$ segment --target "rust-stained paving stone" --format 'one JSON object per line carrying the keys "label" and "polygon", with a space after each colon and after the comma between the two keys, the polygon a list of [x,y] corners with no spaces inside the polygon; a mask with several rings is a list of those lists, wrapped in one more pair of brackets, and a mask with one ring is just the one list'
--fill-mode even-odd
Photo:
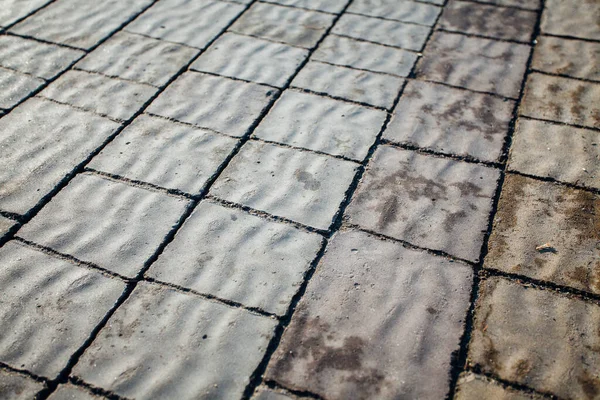
{"label": "rust-stained paving stone", "polygon": [[596,399],[600,393],[600,330],[600,308],[598,304],[584,301],[546,290],[523,286],[498,278],[491,278],[483,282],[477,307],[473,334],[469,354],[469,363],[479,365],[483,372],[494,374],[502,379],[519,383],[540,391],[549,392],[565,399]]}
{"label": "rust-stained paving stone", "polygon": [[548,33],[558,35],[564,35],[596,40],[600,40],[600,2],[596,0],[574,0],[570,1],[558,0],[546,0],[544,10],[542,17],[541,29],[543,33]]}
{"label": "rust-stained paving stone", "polygon": [[545,72],[587,79],[591,80],[600,81],[600,47],[600,43],[551,37],[549,36],[542,36],[537,39],[538,43],[535,48],[532,64],[532,68]]}
{"label": "rust-stained paving stone", "polygon": [[481,375],[477,375],[472,373],[463,373],[459,379],[454,398],[457,400],[480,400],[484,399],[489,400],[541,400],[545,397],[536,394],[532,394],[515,390],[510,388],[504,387],[499,383],[491,380]]}
{"label": "rust-stained paving stone", "polygon": [[[485,267],[523,275],[595,293],[600,293],[600,196],[586,191],[573,189],[516,175],[508,175],[505,182],[494,223],[494,227],[489,242],[489,251],[485,260]],[[536,250],[536,247],[546,245],[546,249]]]}

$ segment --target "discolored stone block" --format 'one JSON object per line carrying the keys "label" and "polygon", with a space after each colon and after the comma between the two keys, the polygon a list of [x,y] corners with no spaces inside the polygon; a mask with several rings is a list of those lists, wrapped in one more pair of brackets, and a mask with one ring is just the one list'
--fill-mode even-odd
{"label": "discolored stone block", "polygon": [[600,8],[600,2],[592,0],[576,0],[572,1],[552,0],[546,0],[544,10],[542,15],[541,28],[541,32],[559,35],[563,35],[595,40],[600,40]]}
{"label": "discolored stone block", "polygon": [[478,0],[479,2],[484,3],[492,4],[500,6],[511,7],[515,7],[530,10],[536,10],[540,9],[541,4],[541,0]]}
{"label": "discolored stone block", "polygon": [[498,383],[481,375],[477,375],[472,373],[463,373],[458,381],[454,399],[460,400],[479,400],[483,399],[504,400],[541,400],[545,398],[540,395],[517,391],[514,389],[505,387]]}
{"label": "discolored stone block", "polygon": [[537,39],[538,43],[535,48],[532,64],[532,68],[540,71],[598,81],[600,81],[600,69],[596,67],[600,64],[600,43],[551,37],[549,36],[541,36]]}

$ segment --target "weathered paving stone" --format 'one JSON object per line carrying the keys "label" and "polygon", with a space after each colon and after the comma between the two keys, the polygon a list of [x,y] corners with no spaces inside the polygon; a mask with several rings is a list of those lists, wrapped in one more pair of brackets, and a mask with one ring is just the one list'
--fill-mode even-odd
{"label": "weathered paving stone", "polygon": [[391,74],[403,77],[408,76],[417,58],[417,54],[412,52],[371,43],[351,39],[335,35],[329,35],[312,55],[311,59],[344,66]]}
{"label": "weathered paving stone", "polygon": [[16,225],[16,221],[12,220],[0,215],[0,238],[2,238],[5,234],[9,232],[10,229],[15,225]]}
{"label": "weathered paving stone", "polygon": [[338,13],[342,11],[348,1],[346,0],[265,0],[265,1],[278,4],[321,11],[326,12],[334,13]]}
{"label": "weathered paving stone", "polygon": [[52,0],[4,0],[0,9],[0,26],[8,26],[38,9],[51,1]]}
{"label": "weathered paving stone", "polygon": [[488,218],[499,174],[497,170],[474,164],[428,156],[388,146],[380,146],[376,152],[347,212],[351,222],[367,229],[406,241],[412,244],[436,250],[441,250],[458,257],[472,261],[478,261],[481,246],[488,223]]}
{"label": "weathered paving stone", "polygon": [[255,142],[248,142],[231,162],[211,188],[211,194],[221,198],[321,229],[328,229],[353,178],[358,164],[322,155],[284,148],[274,145]]}
{"label": "weathered paving stone", "polygon": [[567,78],[546,75],[537,73],[529,74],[525,90],[525,93],[520,110],[521,115],[591,127],[600,128],[600,84],[585,82]]}
{"label": "weathered paving stone", "polygon": [[600,346],[600,308],[597,304],[575,299],[550,291],[527,287],[498,278],[490,278],[484,282],[480,292],[469,353],[469,362],[480,366],[483,372],[491,373],[503,379],[526,385],[540,391],[553,393],[563,399],[596,399],[600,389],[597,373],[600,368],[600,356],[597,350]]}
{"label": "weathered paving stone", "polygon": [[266,387],[258,387],[252,399],[253,400],[285,400],[296,399],[296,397],[285,394],[284,393],[275,391]]}
{"label": "weathered paving stone", "polygon": [[546,36],[540,36],[534,51],[534,55],[532,63],[532,68],[545,72],[564,75],[586,79],[600,81],[600,69],[596,67],[600,64],[600,43],[591,42],[558,38]]}
{"label": "weathered paving stone", "polygon": [[292,86],[330,95],[337,97],[378,107],[387,108],[391,107],[404,82],[402,78],[371,72],[358,70],[311,61],[304,67],[292,82]]}
{"label": "weathered paving stone", "polygon": [[206,183],[231,152],[236,144],[237,140],[205,130],[142,114],[131,124],[90,163],[91,168],[122,176],[129,179],[151,183],[169,189],[177,189],[192,194],[198,194]]}
{"label": "weathered paving stone", "polygon": [[25,213],[53,188],[64,176],[80,163],[112,133],[120,125],[105,118],[46,100],[38,98],[31,98],[8,115],[0,119],[0,152],[0,210],[21,214]]}
{"label": "weathered paving stone", "polygon": [[91,332],[113,305],[125,287],[123,282],[108,278],[98,273],[73,265],[68,262],[25,247],[13,241],[6,244],[0,250],[0,281],[2,296],[0,304],[0,325],[11,328],[0,331],[0,361],[16,368],[27,369],[35,374],[54,379],[67,364],[72,354],[85,342]]}
{"label": "weathered paving stone", "polygon": [[348,8],[348,12],[361,14],[376,17],[380,17],[405,22],[409,22],[426,25],[433,25],[439,15],[441,8],[430,5],[411,1],[383,0],[354,0]]}
{"label": "weathered paving stone", "polygon": [[119,32],[112,37],[93,52],[77,63],[76,67],[85,70],[95,72],[157,86],[162,86],[197,54],[197,49],[177,44],[162,41],[126,32]]}
{"label": "weathered paving stone", "polygon": [[501,6],[514,7],[531,10],[538,10],[541,4],[540,0],[477,0],[482,3],[487,3]]}
{"label": "weathered paving stone", "polygon": [[[595,293],[600,293],[600,196],[581,190],[572,189],[546,182],[509,174],[506,179],[501,196],[485,261],[485,267],[523,275]],[[546,245],[546,249],[536,250],[536,247]]]}
{"label": "weathered paving stone", "polygon": [[291,299],[303,281],[303,277],[321,244],[321,238],[318,234],[307,233],[285,224],[267,221],[238,210],[229,209],[209,202],[203,202],[186,222],[173,241],[153,265],[146,275],[224,299],[231,300],[252,307],[256,307],[275,314],[283,315],[287,310]]}
{"label": "weathered paving stone", "polygon": [[558,35],[563,35],[596,40],[600,40],[600,8],[600,2],[592,0],[577,0],[568,2],[560,0],[548,0],[545,4],[544,11],[542,15],[541,29],[543,33],[548,33]]}
{"label": "weathered paving stone", "polygon": [[0,370],[0,398],[7,400],[29,400],[35,398],[36,393],[43,389],[45,385],[23,375],[7,371],[8,370]]}
{"label": "weathered paving stone", "polygon": [[231,136],[243,136],[270,102],[277,91],[258,84],[235,81],[230,79],[192,72],[184,74],[169,86],[148,108],[149,112],[180,121],[219,131]]}
{"label": "weathered paving stone", "polygon": [[44,80],[27,75],[4,68],[0,68],[0,108],[4,108],[8,109],[17,104],[45,83]]}
{"label": "weathered paving stone", "polygon": [[440,152],[465,156],[470,156],[486,161],[498,161],[512,116],[514,102],[497,98],[491,95],[481,94],[427,82],[411,81],[407,86],[384,134],[384,138],[393,142],[432,149]]}
{"label": "weathered paving stone", "polygon": [[158,2],[151,8],[124,29],[128,31],[141,34],[198,48],[204,48],[244,10],[243,6],[238,4],[209,0],[168,0]]}
{"label": "weathered paving stone", "polygon": [[320,151],[334,155],[340,155],[360,161],[364,159],[381,128],[386,117],[385,112],[364,107],[316,95],[291,91],[286,91],[254,132],[255,136],[261,139],[283,143],[294,146]]}
{"label": "weathered paving stone", "polygon": [[488,379],[483,376],[470,373],[463,373],[459,379],[454,399],[461,400],[479,400],[483,399],[504,400],[542,400],[544,397],[537,395],[518,391],[504,387],[500,384]]}
{"label": "weathered paving stone", "polygon": [[70,384],[61,384],[52,395],[48,397],[48,400],[97,400],[104,399],[104,397],[97,396],[93,394],[87,390],[77,386]]}
{"label": "weathered paving stone", "polygon": [[161,399],[168,398],[188,399],[207,398],[240,398],[250,376],[261,360],[277,324],[276,320],[252,314],[244,310],[231,308],[190,295],[152,285],[141,283],[126,302],[117,311],[74,369],[74,374],[95,386],[103,387],[123,396],[134,398]]}
{"label": "weathered paving stone", "polygon": [[142,268],[144,263],[153,253],[173,226],[179,219],[188,203],[184,200],[90,175],[79,175],[72,180],[67,187],[62,190],[38,213],[36,217],[19,231],[19,236],[63,253],[71,255],[83,261],[91,262],[109,270],[132,277]]}
{"label": "weathered paving stone", "polygon": [[469,301],[472,273],[468,266],[422,252],[408,249],[396,243],[378,240],[362,232],[342,231],[332,241],[295,313],[269,366],[266,375],[292,389],[309,391],[330,399],[443,398],[448,391],[451,354],[458,349]]}
{"label": "weathered paving stone", "polygon": [[535,120],[521,119],[518,124],[511,149],[509,164],[509,169],[532,175],[554,178],[558,180],[600,189],[600,132],[577,128]]}

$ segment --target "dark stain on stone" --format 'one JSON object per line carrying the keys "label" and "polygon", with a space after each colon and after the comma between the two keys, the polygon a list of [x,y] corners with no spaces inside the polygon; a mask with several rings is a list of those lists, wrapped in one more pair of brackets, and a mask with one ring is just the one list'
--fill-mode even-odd
{"label": "dark stain on stone", "polygon": [[594,240],[600,240],[600,197],[592,193],[581,190],[575,190],[574,197],[571,199],[570,206],[565,213],[567,221],[571,229],[578,231],[577,237],[580,244]]}
{"label": "dark stain on stone", "polygon": [[386,229],[389,225],[397,220],[398,205],[398,201],[396,196],[392,195],[392,196],[387,197],[380,210],[380,214],[377,225],[382,229]]}
{"label": "dark stain on stone", "polygon": [[443,225],[445,232],[452,232],[457,223],[461,220],[467,217],[467,213],[463,210],[459,210],[461,211],[447,213],[444,219]]}
{"label": "dark stain on stone", "polygon": [[294,175],[299,182],[303,183],[304,187],[304,189],[314,191],[318,190],[320,187],[320,182],[314,178],[312,174],[308,172],[299,170],[296,170]]}
{"label": "dark stain on stone", "polygon": [[578,266],[575,269],[566,274],[569,278],[576,282],[587,290],[591,290],[595,292],[600,292],[600,262],[596,262],[595,267],[589,266],[588,267],[582,266]]}
{"label": "dark stain on stone", "polygon": [[534,260],[534,265],[539,269],[545,268],[544,267],[547,261],[543,259],[539,258],[536,257]]}
{"label": "dark stain on stone", "polygon": [[571,95],[572,104],[570,109],[572,114],[580,121],[584,121],[585,117],[583,113],[585,111],[585,107],[583,105],[583,101],[582,97],[586,90],[585,86],[579,85],[575,91]]}
{"label": "dark stain on stone", "polygon": [[561,91],[561,87],[557,84],[553,83],[549,85],[548,85],[547,89],[550,93],[555,94]]}
{"label": "dark stain on stone", "polygon": [[485,198],[489,197],[481,194],[482,188],[479,186],[471,182],[458,182],[450,185],[459,189],[461,196],[481,197]]}
{"label": "dark stain on stone", "polygon": [[578,376],[577,379],[582,388],[585,395],[588,399],[595,399],[600,393],[600,380],[596,377],[592,375],[584,368],[582,375]]}
{"label": "dark stain on stone", "polygon": [[430,314],[433,315],[435,315],[439,314],[439,311],[436,309],[432,307],[427,307],[426,311]]}
{"label": "dark stain on stone", "polygon": [[517,379],[521,381],[525,379],[531,370],[532,366],[530,361],[524,359],[520,359],[516,364],[514,368],[514,375]]}

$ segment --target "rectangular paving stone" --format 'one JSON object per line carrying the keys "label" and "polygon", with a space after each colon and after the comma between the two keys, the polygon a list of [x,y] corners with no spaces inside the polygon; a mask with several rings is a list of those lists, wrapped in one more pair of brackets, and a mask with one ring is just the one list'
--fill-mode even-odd
{"label": "rectangular paving stone", "polygon": [[406,87],[383,137],[393,142],[427,148],[443,153],[474,157],[481,160],[494,162],[499,160],[512,116],[514,102],[497,98],[486,94],[481,94],[427,82],[411,81]]}
{"label": "rectangular paving stone", "polygon": [[549,177],[558,180],[600,189],[600,133],[596,131],[565,126],[536,120],[520,119],[514,136],[510,154],[509,167],[512,170],[543,177]]}
{"label": "rectangular paving stone", "polygon": [[277,321],[190,295],[148,284],[141,283],[126,302],[117,311],[74,369],[74,374],[95,386],[102,387],[125,397],[155,399],[173,398],[184,399],[213,398],[240,398],[249,380],[250,376],[261,360],[274,331]]}
{"label": "rectangular paving stone", "polygon": [[[573,189],[516,175],[509,174],[505,181],[488,246],[488,253],[485,260],[485,267],[526,276],[595,293],[600,293],[600,211],[600,196],[586,191]],[[545,250],[535,250],[546,243],[549,247]]]}
{"label": "rectangular paving stone", "polygon": [[19,236],[62,253],[71,255],[83,261],[91,262],[107,269],[133,278],[161,243],[165,236],[178,221],[189,202],[182,199],[108,180],[92,175],[84,174],[77,176],[62,190],[26,225],[19,232]]}
{"label": "rectangular paving stone", "polygon": [[552,76],[536,73],[531,73],[528,78],[520,111],[521,115],[596,128],[600,128],[600,91],[600,84],[585,82],[567,78]]}
{"label": "rectangular paving stone", "polygon": [[441,250],[452,255],[475,262],[478,261],[481,245],[486,231],[499,171],[479,165],[424,155],[388,146],[380,146],[376,151],[365,175],[347,211],[350,222],[373,231],[406,241],[415,245],[436,250]]}
{"label": "rectangular paving stone", "polygon": [[334,237],[293,316],[291,323],[284,333],[281,343],[272,358],[266,376],[292,389],[312,392],[328,399],[385,399],[389,398],[440,399],[448,393],[452,353],[458,350],[469,301],[472,273],[468,266],[422,252],[405,248],[396,243],[378,240],[362,232],[342,231]]}
{"label": "rectangular paving stone", "polygon": [[0,10],[0,26],[8,26],[14,23],[18,20],[24,17],[50,2],[52,0],[3,0]]}
{"label": "rectangular paving stone", "polygon": [[477,91],[490,92],[516,99],[519,94],[530,50],[529,46],[461,35],[441,32],[435,32],[431,38],[425,51],[424,56],[417,67],[417,77]]}
{"label": "rectangular paving stone", "polygon": [[348,0],[263,0],[267,2],[296,7],[333,13],[338,13],[342,11],[345,6],[348,2]]}
{"label": "rectangular paving stone", "polygon": [[76,166],[84,160],[93,150],[99,146],[118,128],[119,124],[102,117],[70,107],[39,98],[31,98],[8,115],[0,119],[0,185],[0,210],[21,214],[24,214],[49,192]]}
{"label": "rectangular paving stone", "polygon": [[107,278],[101,274],[76,266],[68,262],[25,247],[13,241],[6,244],[0,249],[0,287],[2,294],[0,305],[0,325],[11,328],[0,331],[0,361],[16,368],[25,369],[37,375],[54,379],[67,364],[71,356],[88,338],[92,331],[114,304],[125,288],[125,284],[119,280]]}
{"label": "rectangular paving stone", "polygon": [[347,157],[360,161],[364,159],[380,130],[386,117],[385,112],[364,107],[316,95],[287,90],[284,93],[254,132],[254,136],[263,139],[283,143],[290,145]]}
{"label": "rectangular paving stone", "polygon": [[45,388],[45,385],[30,378],[25,375],[15,373],[2,369],[0,372],[0,398],[7,400],[26,400],[33,399],[39,391]]}
{"label": "rectangular paving stone", "polygon": [[591,42],[558,38],[547,36],[539,36],[537,44],[535,48],[532,64],[532,68],[540,71],[598,81],[600,81],[600,71],[597,67],[600,63],[600,43]]}
{"label": "rectangular paving stone", "polygon": [[43,85],[45,81],[41,79],[0,67],[0,108],[10,109]]}
{"label": "rectangular paving stone", "polygon": [[600,357],[596,349],[600,346],[600,309],[597,304],[583,301],[550,291],[527,287],[498,278],[491,278],[483,282],[476,308],[476,315],[469,353],[469,363],[478,365],[484,373],[491,373],[505,380],[523,384],[540,391],[548,392],[565,399],[591,399],[598,396],[598,371],[600,367]]}
{"label": "rectangular paving stone", "polygon": [[230,79],[192,72],[188,72],[182,75],[165,90],[148,108],[149,112],[180,121],[219,131],[231,136],[243,136],[272,100],[278,91],[261,85],[236,81]]}
{"label": "rectangular paving stone", "polygon": [[600,2],[592,0],[577,0],[570,2],[566,2],[559,0],[547,0],[545,4],[541,22],[541,32],[550,34],[571,36],[595,40],[600,40],[600,25],[598,22],[600,19]]}
{"label": "rectangular paving stone", "polygon": [[321,155],[279,147],[279,146],[251,141],[245,144],[240,152],[227,167],[211,188],[211,194],[226,200],[244,205],[317,228],[326,230],[330,226],[344,196],[354,177],[358,164]]}
{"label": "rectangular paving stone", "polygon": [[380,17],[400,21],[426,25],[430,26],[434,24],[442,8],[426,4],[412,1],[396,0],[354,0],[350,5],[347,11],[351,13],[355,13],[375,17]]}
{"label": "rectangular paving stone", "polygon": [[93,394],[88,390],[78,386],[68,383],[59,385],[57,389],[48,397],[48,400],[96,400],[105,399],[105,397],[97,396]]}
{"label": "rectangular paving stone", "polygon": [[292,86],[309,90],[352,101],[383,108],[391,108],[395,99],[404,83],[404,79],[372,72],[358,70],[311,61],[304,67],[292,82]]}
{"label": "rectangular paving stone", "polygon": [[180,230],[174,240],[165,250],[147,273],[151,277],[242,304],[280,315],[285,315],[292,298],[303,281],[304,274],[320,248],[322,239],[319,235],[301,231],[291,226],[266,220],[238,210],[229,209],[207,201],[201,203]]}
{"label": "rectangular paving stone", "polygon": [[463,373],[458,381],[454,399],[460,400],[479,400],[483,399],[506,400],[541,400],[545,398],[540,395],[517,391],[517,390],[503,386],[499,383],[491,380],[482,375],[478,375],[471,373]]}
{"label": "rectangular paving stone", "polygon": [[532,10],[536,10],[540,9],[541,4],[540,0],[478,0],[479,2],[492,4],[500,6],[513,7]]}
{"label": "rectangular paving stone", "polygon": [[270,389],[266,386],[262,386],[257,388],[251,400],[284,400],[297,399],[297,397],[286,394]]}

